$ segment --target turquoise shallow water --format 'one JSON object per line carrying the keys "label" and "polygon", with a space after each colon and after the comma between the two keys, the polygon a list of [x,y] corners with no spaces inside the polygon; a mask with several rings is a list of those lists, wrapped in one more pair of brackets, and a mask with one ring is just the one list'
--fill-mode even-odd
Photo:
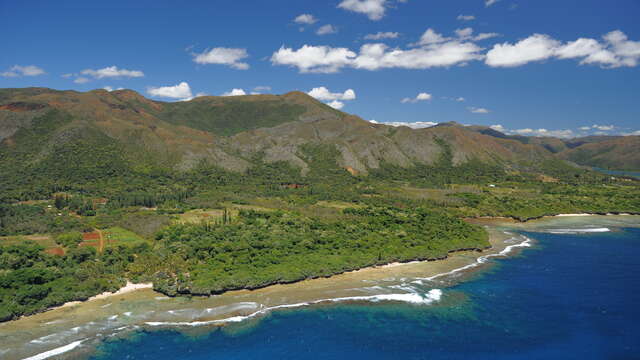
{"label": "turquoise shallow water", "polygon": [[126,338],[104,342],[93,359],[310,359],[640,359],[640,309],[640,229],[625,228],[615,232],[575,234],[524,233],[535,240],[535,246],[512,258],[496,259],[497,265],[474,275],[469,280],[444,289],[441,301],[428,306],[389,302],[328,305],[273,312],[264,318],[230,326],[196,336],[168,330],[147,332],[140,331]]}

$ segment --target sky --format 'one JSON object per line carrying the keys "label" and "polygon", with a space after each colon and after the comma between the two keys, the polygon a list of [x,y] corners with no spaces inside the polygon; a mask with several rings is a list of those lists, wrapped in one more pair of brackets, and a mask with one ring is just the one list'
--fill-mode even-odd
{"label": "sky", "polygon": [[0,88],[37,86],[82,91],[97,89],[133,89],[154,100],[181,101],[204,95],[282,94],[294,90],[303,91],[332,106],[374,122],[423,127],[448,121],[484,125],[512,134],[571,137],[598,134],[640,134],[640,1],[636,0],[317,0],[151,1],[61,1],[0,0],[0,31],[4,45],[0,53]]}

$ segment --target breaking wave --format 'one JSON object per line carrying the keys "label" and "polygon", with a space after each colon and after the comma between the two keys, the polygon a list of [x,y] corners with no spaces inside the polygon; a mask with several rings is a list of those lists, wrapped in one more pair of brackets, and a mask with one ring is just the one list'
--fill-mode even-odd
{"label": "breaking wave", "polygon": [[577,229],[548,229],[543,232],[545,232],[553,234],[571,234],[592,233],[601,233],[608,232],[612,231],[608,228],[579,228]]}
{"label": "breaking wave", "polygon": [[335,302],[364,301],[376,302],[385,301],[395,301],[423,305],[428,305],[441,300],[442,294],[442,290],[438,289],[432,289],[427,294],[423,295],[416,293],[390,294],[385,294],[365,296],[358,296],[323,299],[314,301],[291,304],[286,304],[269,307],[264,308],[248,315],[240,316],[235,316],[223,319],[206,321],[178,322],[146,322],[145,324],[149,326],[198,326],[239,322],[280,309],[286,309],[302,307],[318,304]]}
{"label": "breaking wave", "polygon": [[81,340],[75,341],[67,345],[50,350],[24,359],[22,360],[41,360],[49,358],[72,350],[76,348],[82,344],[85,340]]}
{"label": "breaking wave", "polygon": [[425,278],[420,278],[412,282],[414,283],[419,284],[424,284],[424,281],[432,281],[438,278],[455,274],[478,266],[487,262],[490,258],[494,257],[498,257],[507,256],[513,249],[521,247],[531,247],[532,240],[526,237],[524,237],[525,240],[519,243],[507,246],[507,247],[498,253],[481,256],[476,259],[476,262],[470,264],[444,273],[437,274],[433,276]]}

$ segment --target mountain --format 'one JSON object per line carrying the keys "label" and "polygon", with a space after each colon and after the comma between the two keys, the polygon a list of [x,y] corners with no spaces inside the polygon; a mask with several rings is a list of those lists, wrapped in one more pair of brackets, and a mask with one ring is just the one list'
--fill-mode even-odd
{"label": "mountain", "polygon": [[519,141],[525,144],[533,144],[543,147],[561,159],[568,160],[581,165],[614,170],[640,170],[640,136],[610,136],[604,135],[565,139],[550,137],[531,137],[516,135],[507,135],[489,127],[479,126],[467,126],[468,129],[484,134],[503,139],[511,139]]}
{"label": "mountain", "polygon": [[[301,149],[306,145],[326,145],[334,147],[339,153],[336,163],[354,173],[365,174],[386,164],[403,167],[433,164],[443,155],[443,143],[451,150],[453,164],[461,164],[473,159],[491,163],[512,164],[538,161],[552,156],[544,147],[511,139],[487,135],[459,126],[442,126],[420,129],[373,124],[358,117],[338,111],[301,92],[293,92],[282,95],[259,95],[228,97],[199,97],[190,101],[168,103],[150,100],[131,90],[75,92],[38,88],[0,89],[0,145],[4,161],[19,167],[39,165],[58,161],[82,163],[84,154],[139,169],[157,168],[187,170],[204,161],[231,171],[244,172],[258,160],[268,163],[284,161],[300,169],[302,175],[309,170],[309,161],[302,156]],[[71,155],[67,160],[60,157],[65,154]]]}
{"label": "mountain", "polygon": [[603,137],[599,139],[588,139],[592,141],[582,143],[575,147],[568,149],[558,154],[561,158],[569,160],[579,164],[587,165],[605,169],[620,170],[640,170],[640,136],[625,136],[623,137]]}

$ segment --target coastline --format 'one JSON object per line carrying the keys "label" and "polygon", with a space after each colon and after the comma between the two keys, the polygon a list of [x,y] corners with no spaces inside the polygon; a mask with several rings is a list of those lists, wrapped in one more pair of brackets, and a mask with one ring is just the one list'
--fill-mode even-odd
{"label": "coastline", "polygon": [[113,336],[123,336],[139,329],[176,329],[181,332],[200,334],[212,328],[245,321],[255,321],[272,312],[309,306],[326,306],[340,302],[373,303],[389,301],[406,303],[412,306],[439,306],[447,297],[446,289],[466,279],[487,266],[490,258],[511,256],[532,245],[531,240],[517,231],[546,230],[551,226],[582,227],[596,224],[613,227],[638,226],[638,219],[629,217],[600,217],[595,220],[585,215],[575,217],[566,215],[543,221],[523,223],[498,219],[478,219],[477,223],[484,225],[490,235],[491,249],[480,252],[470,251],[450,254],[445,260],[393,263],[365,268],[325,278],[309,279],[294,283],[274,285],[255,290],[237,290],[207,297],[167,297],[152,290],[148,284],[141,286],[130,286],[127,291],[101,294],[86,301],[0,324],[0,337],[9,351],[1,355],[9,360],[53,353],[49,351],[71,349],[64,344],[79,344],[64,355],[55,355],[73,359],[80,353],[90,354],[96,345]]}
{"label": "coastline", "polygon": [[[492,240],[492,236],[498,236],[489,232],[489,241],[491,245],[483,249],[479,248],[458,249],[450,250],[444,257],[436,258],[414,259],[402,262],[395,262],[364,267],[359,269],[351,270],[327,276],[310,277],[310,278],[288,282],[280,282],[266,285],[261,287],[253,288],[229,290],[217,295],[240,291],[254,291],[275,286],[285,286],[307,281],[311,281],[319,279],[331,279],[337,276],[353,273],[367,272],[372,270],[392,268],[405,265],[416,264],[430,262],[437,262],[446,261],[452,255],[457,253],[474,252],[481,254],[485,251],[492,249],[495,245]],[[114,292],[105,292],[93,296],[85,300],[70,301],[58,306],[52,307],[31,315],[24,315],[17,319],[7,321],[6,323],[12,322],[57,310],[63,309],[80,305],[97,300],[105,299],[116,296],[121,295],[140,290],[149,289],[153,289],[153,283],[132,283],[128,279],[126,285]],[[478,222],[475,220],[480,220],[479,225],[487,225],[484,221],[512,221],[523,224],[531,221],[549,218],[578,217],[599,216],[632,216],[640,214],[630,213],[563,213],[565,214],[548,215],[522,220],[513,217],[491,216],[484,216],[469,218],[465,219],[473,224]],[[165,294],[153,291],[159,295],[168,296]],[[181,297],[179,296],[169,296],[171,297]]]}
{"label": "coastline", "polygon": [[[45,310],[44,312],[70,307],[97,300],[106,299],[110,297],[115,296],[126,294],[135,291],[145,289],[153,289],[153,283],[134,283],[127,281],[126,285],[114,292],[104,292],[100,294],[91,297],[83,301],[75,301],[67,302],[59,306],[53,307]],[[27,315],[26,317],[36,315],[35,314],[31,315]]]}

